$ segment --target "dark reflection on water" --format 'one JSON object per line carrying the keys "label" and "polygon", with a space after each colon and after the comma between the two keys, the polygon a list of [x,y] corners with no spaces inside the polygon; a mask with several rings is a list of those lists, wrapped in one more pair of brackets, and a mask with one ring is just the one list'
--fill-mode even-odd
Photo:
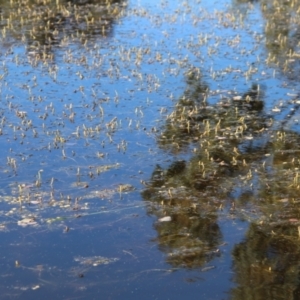
{"label": "dark reflection on water", "polygon": [[158,138],[158,144],[164,149],[176,154],[192,149],[193,155],[187,160],[176,160],[167,167],[156,166],[144,192],[143,197],[147,202],[148,213],[158,216],[158,220],[154,227],[157,232],[157,240],[160,250],[166,254],[166,261],[175,266],[190,268],[199,268],[222,253],[219,248],[222,243],[222,231],[218,224],[218,215],[224,208],[231,214],[241,219],[250,221],[250,228],[245,241],[235,247],[233,253],[236,288],[232,290],[233,299],[281,299],[296,292],[298,281],[297,269],[299,232],[299,161],[296,154],[300,143],[299,133],[282,129],[291,115],[287,115],[284,120],[279,122],[272,116],[264,113],[264,96],[269,91],[260,89],[259,84],[253,84],[249,90],[243,93],[230,95],[215,105],[208,105],[208,86],[202,82],[199,70],[195,73],[187,73],[186,91],[176,104],[173,112],[169,114]]}
{"label": "dark reflection on water", "polygon": [[20,41],[28,43],[28,52],[36,57],[36,59],[49,59],[53,58],[53,47],[68,47],[71,43],[78,42],[84,45],[89,42],[93,42],[100,37],[108,37],[113,35],[113,29],[116,21],[123,15],[127,5],[126,1],[119,0],[99,1],[90,0],[84,1],[68,1],[64,0],[60,1],[51,0],[43,1],[35,0],[37,1],[13,1],[9,2],[5,1],[0,1],[2,22],[0,29],[2,28],[4,36],[13,43]]}
{"label": "dark reflection on water", "polygon": [[299,81],[298,76],[300,65],[299,55],[300,27],[298,19],[298,14],[300,6],[300,2],[298,0],[292,1],[278,0],[280,1],[261,0],[257,1],[234,0],[235,4],[239,6],[252,4],[259,9],[262,15],[264,24],[264,41],[268,56],[266,63],[279,66],[281,70],[289,80]]}
{"label": "dark reflection on water", "polygon": [[238,286],[231,291],[232,299],[298,299],[299,295],[299,239],[295,234],[295,227],[287,223],[285,224],[270,224],[264,225],[250,224],[245,240],[241,243],[235,246],[233,253],[235,274],[234,279]]}
{"label": "dark reflection on water", "polygon": [[216,218],[209,216],[206,218],[201,218],[198,214],[190,215],[186,215],[182,214],[171,214],[172,222],[158,223],[154,226],[159,235],[155,241],[159,244],[159,249],[167,254],[166,261],[174,267],[181,267],[194,268],[201,267],[220,254],[220,249],[217,248],[222,241],[221,230],[216,222]]}
{"label": "dark reflection on water", "polygon": [[193,268],[201,266],[220,254],[219,246],[222,242],[221,230],[217,223],[219,210],[226,206],[226,202],[233,190],[236,182],[235,178],[246,175],[252,170],[249,163],[261,160],[264,154],[260,148],[254,150],[248,145],[245,152],[246,137],[251,134],[251,138],[256,138],[259,132],[268,127],[269,117],[263,113],[263,94],[257,85],[253,84],[250,90],[240,95],[231,96],[214,106],[209,106],[207,100],[209,87],[203,83],[199,70],[192,69],[187,75],[187,87],[184,94],[175,105],[175,109],[168,117],[161,134],[158,138],[159,145],[164,149],[177,153],[185,150],[189,143],[193,145],[195,154],[187,161],[175,161],[165,169],[158,165],[153,172],[149,185],[143,193],[143,197],[147,201],[148,213],[156,215],[161,218],[166,215],[172,218],[170,222],[157,221],[155,228],[158,233],[157,241],[161,250],[167,254],[166,260],[173,265],[178,265]]}

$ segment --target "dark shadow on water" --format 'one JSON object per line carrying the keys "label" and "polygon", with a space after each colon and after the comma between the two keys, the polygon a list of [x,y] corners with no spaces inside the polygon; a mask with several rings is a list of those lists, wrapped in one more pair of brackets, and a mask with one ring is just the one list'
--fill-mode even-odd
{"label": "dark shadow on water", "polygon": [[24,40],[28,46],[28,53],[37,60],[53,59],[54,50],[61,47],[68,47],[74,43],[79,43],[83,45],[96,40],[113,36],[114,27],[117,20],[122,17],[127,5],[126,1],[113,0],[107,1],[96,1],[92,0],[82,1],[63,1],[40,1],[39,0],[26,2],[18,1],[9,2],[5,1],[0,2],[2,8],[1,13],[2,18],[9,21],[4,22],[0,26],[4,33],[4,37],[5,43],[17,43]]}
{"label": "dark shadow on water", "polygon": [[[298,282],[299,220],[299,192],[300,186],[297,155],[300,144],[300,134],[286,129],[285,125],[291,115],[280,121],[264,112],[264,96],[269,91],[254,83],[248,91],[229,95],[214,105],[209,105],[208,85],[204,83],[200,71],[193,68],[186,78],[187,89],[175,104],[173,112],[166,116],[166,121],[161,133],[157,138],[157,142],[160,147],[174,156],[174,161],[167,166],[157,165],[152,174],[142,195],[146,202],[148,214],[157,216],[157,221],[154,226],[157,233],[156,241],[160,250],[165,253],[166,262],[174,266],[189,268],[201,268],[215,258],[223,255],[219,248],[223,241],[222,230],[218,225],[219,216],[227,213],[228,219],[233,217],[250,222],[245,241],[235,246],[233,254],[236,287],[231,291],[232,299],[284,299],[284,295],[289,295],[289,299],[295,299],[293,295],[297,293]],[[181,160],[176,157],[191,152],[188,159]]]}
{"label": "dark shadow on water", "polygon": [[241,243],[235,246],[233,253],[234,262],[233,267],[235,273],[234,280],[238,286],[231,291],[231,299],[298,299],[299,293],[299,238],[295,233],[296,227],[288,222],[276,222],[272,223],[260,225],[252,223],[249,227],[245,240]]}

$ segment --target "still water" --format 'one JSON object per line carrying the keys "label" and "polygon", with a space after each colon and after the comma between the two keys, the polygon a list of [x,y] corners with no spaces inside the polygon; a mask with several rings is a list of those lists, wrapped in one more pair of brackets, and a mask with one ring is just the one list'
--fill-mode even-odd
{"label": "still water", "polygon": [[6,299],[156,299],[299,299],[300,218],[299,214],[300,164],[298,157],[300,139],[298,122],[300,99],[298,92],[300,1],[180,1],[109,1],[20,0],[8,2],[1,0],[0,43],[0,144],[0,204],[1,266],[0,297]]}

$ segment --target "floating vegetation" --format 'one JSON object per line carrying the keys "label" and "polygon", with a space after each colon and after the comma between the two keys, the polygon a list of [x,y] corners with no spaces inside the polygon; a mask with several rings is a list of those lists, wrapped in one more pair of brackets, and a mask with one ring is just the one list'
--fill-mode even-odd
{"label": "floating vegetation", "polygon": [[25,218],[17,222],[19,223],[16,223],[20,226],[25,227],[30,225],[33,226],[37,225],[37,222],[36,222],[34,217],[28,218],[29,217]]}
{"label": "floating vegetation", "polygon": [[172,220],[173,219],[169,216],[165,216],[167,217],[163,217],[159,219],[158,218],[158,222],[168,222]]}
{"label": "floating vegetation", "polygon": [[102,265],[106,265],[115,262],[119,260],[118,258],[107,258],[99,256],[95,256],[91,257],[75,257],[74,260],[79,263],[83,265],[96,267],[97,266]]}
{"label": "floating vegetation", "polygon": [[14,286],[13,289],[16,290],[24,291],[31,290],[36,290],[40,288],[40,285],[34,285],[32,286]]}
{"label": "floating vegetation", "polygon": [[[199,292],[173,282],[188,270],[190,284],[209,272],[222,280],[230,274],[236,284],[229,293],[233,300],[248,297],[255,299],[296,298],[299,294],[297,277],[300,223],[299,209],[300,171],[299,151],[300,144],[298,79],[300,56],[299,21],[300,1],[263,0],[257,1],[234,0],[215,3],[207,1],[162,1],[155,3],[102,0],[17,0],[1,1],[0,22],[1,63],[0,70],[0,176],[0,222],[3,280],[1,291],[13,290],[17,294],[43,291],[52,298],[60,292],[70,298],[86,291],[92,299],[101,289],[104,299],[139,296],[140,287],[152,288],[158,282],[173,294],[163,296],[170,299],[179,290],[187,296]],[[223,298],[212,291],[203,289],[207,298]],[[176,274],[171,281],[151,273]],[[234,262],[220,268],[223,261],[232,258]],[[110,257],[92,256],[96,253],[105,253]],[[72,281],[67,283],[66,274],[72,275]],[[122,258],[122,266],[113,263]],[[5,298],[16,296],[3,292]],[[154,288],[151,297],[158,297]],[[24,262],[37,267],[25,267]],[[104,269],[92,267],[107,265]],[[147,279],[137,275],[147,274]]]}

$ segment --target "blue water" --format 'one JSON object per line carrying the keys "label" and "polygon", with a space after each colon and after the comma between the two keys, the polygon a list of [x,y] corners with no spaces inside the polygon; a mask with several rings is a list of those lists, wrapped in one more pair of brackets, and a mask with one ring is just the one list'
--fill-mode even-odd
{"label": "blue water", "polygon": [[[192,158],[191,148],[176,154],[162,150],[156,142],[165,121],[165,116],[171,112],[186,88],[185,73],[193,67],[200,69],[204,83],[209,86],[208,105],[214,105],[223,97],[243,94],[256,82],[265,90],[265,112],[269,113],[283,101],[287,107],[277,119],[282,119],[290,107],[286,102],[295,91],[295,84],[274,66],[264,64],[268,56],[264,44],[264,25],[258,4],[251,9],[241,6],[243,21],[233,26],[224,26],[218,21],[219,11],[234,12],[236,7],[229,1],[193,1],[185,5],[179,0],[155,3],[146,0],[129,2],[126,14],[113,25],[113,34],[108,37],[93,38],[84,46],[78,43],[53,48],[54,61],[47,63],[29,64],[27,48],[18,41],[12,45],[13,53],[2,56],[0,103],[1,122],[0,182],[1,202],[0,213],[1,233],[1,298],[6,299],[97,299],[230,299],[230,290],[235,286],[232,253],[234,246],[243,240],[249,224],[226,210],[217,210],[217,224],[221,230],[219,256],[208,258],[202,266],[191,268],[169,264],[158,240],[159,233],[156,228],[158,216],[147,211],[147,201],[140,195],[157,164],[166,167],[173,161]],[[100,256],[117,261],[97,266],[80,264],[75,258]],[[18,221],[33,217],[37,226],[20,227]],[[133,191],[120,193],[119,184],[129,184],[134,187]],[[143,52],[143,59],[138,63],[136,51],[148,49],[150,54]],[[87,65],[77,63],[81,56],[86,56]],[[109,170],[97,173],[97,167],[110,166]],[[257,70],[247,77],[244,73],[251,67]],[[21,120],[17,111],[26,112],[27,117]],[[41,187],[35,186],[41,169]],[[19,200],[24,194],[33,201]],[[73,122],[68,118],[72,112],[76,114]],[[15,160],[16,165],[6,163],[10,159]],[[208,42],[204,44],[199,41],[206,37]],[[237,45],[228,45],[236,38]],[[67,62],[68,55],[73,58]]]}

